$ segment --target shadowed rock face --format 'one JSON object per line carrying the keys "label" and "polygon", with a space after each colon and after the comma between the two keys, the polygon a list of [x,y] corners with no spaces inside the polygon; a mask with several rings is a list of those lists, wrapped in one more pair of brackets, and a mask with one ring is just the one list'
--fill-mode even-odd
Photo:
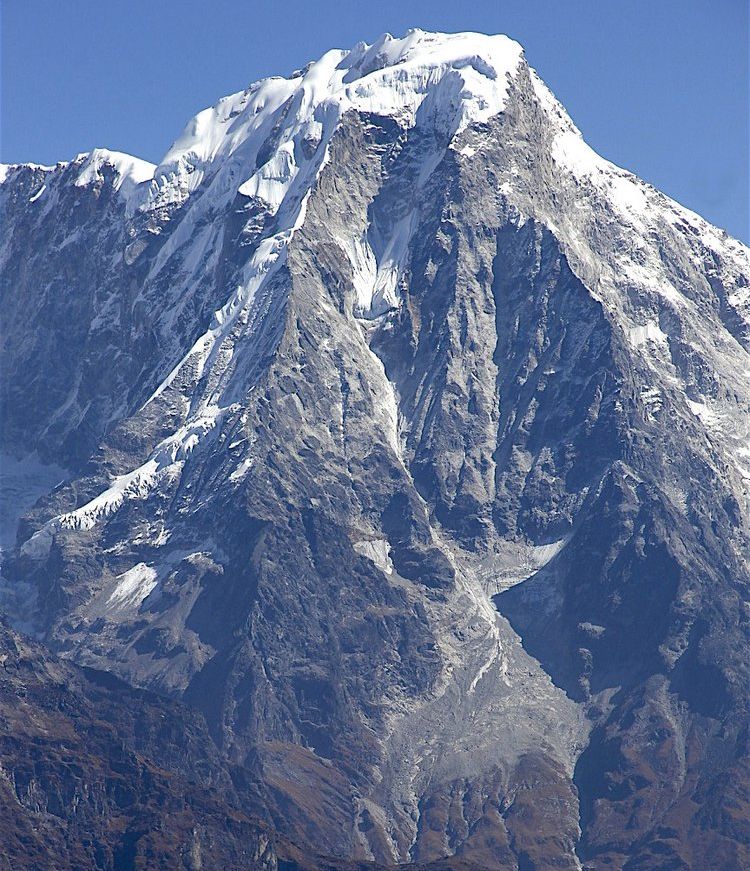
{"label": "shadowed rock face", "polygon": [[[31,450],[76,472],[25,516],[4,570],[17,612],[61,656],[179,700],[204,715],[221,765],[245,767],[259,814],[305,849],[351,860],[489,869],[743,867],[748,864],[748,439],[750,400],[747,344],[749,255],[745,248],[587,149],[564,112],[521,58],[502,69],[500,49],[435,61],[450,39],[421,34],[401,57],[398,40],[320,63],[297,79],[249,90],[219,103],[211,156],[200,142],[174,148],[154,177],[123,196],[122,169],[112,158],[81,186],[81,165],[11,169],[0,189],[0,208],[11,231],[2,251],[2,305],[10,339],[3,347],[3,450]],[[338,114],[317,91],[322,70],[359,82]],[[503,80],[506,90],[493,113],[471,114],[472,94]],[[355,101],[400,67],[399,86],[362,106]],[[212,780],[221,801],[243,807],[249,799]],[[407,99],[423,68],[431,71],[414,106]],[[193,716],[164,701],[167,717]]]}
{"label": "shadowed rock face", "polygon": [[[131,688],[109,674],[77,668],[52,657],[40,646],[21,638],[5,626],[0,626],[2,718],[0,745],[3,869],[157,867],[166,860],[172,867],[199,868],[206,854],[223,867],[274,870],[280,866],[272,835],[243,808],[228,767],[219,756],[199,715],[170,701]],[[245,806],[253,800],[245,791]]]}

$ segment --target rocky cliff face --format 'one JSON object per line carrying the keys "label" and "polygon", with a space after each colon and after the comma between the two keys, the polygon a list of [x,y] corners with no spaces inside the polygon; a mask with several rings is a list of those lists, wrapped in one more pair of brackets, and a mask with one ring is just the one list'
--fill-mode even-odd
{"label": "rocky cliff face", "polygon": [[480,869],[745,867],[748,863],[748,551],[750,251],[592,151],[510,39],[416,32],[326,56],[288,79],[267,79],[197,115],[158,168],[104,151],[52,168],[8,167],[0,192],[6,235],[2,249],[3,450],[30,451],[73,471],[24,518],[3,572],[14,613],[60,655],[201,710],[223,759],[252,769],[265,820],[308,850],[385,864],[449,861]]}
{"label": "rocky cliff face", "polygon": [[[221,759],[199,715],[173,702],[130,687],[108,674],[74,667],[52,657],[39,645],[28,642],[4,626],[0,626],[0,691],[3,715],[0,736],[0,802],[2,806],[2,855],[0,865],[3,869],[159,867],[165,861],[172,867],[199,869],[207,853],[224,867],[276,871],[280,862],[272,834],[244,810],[226,763]],[[245,793],[244,804],[252,804],[252,796]]]}

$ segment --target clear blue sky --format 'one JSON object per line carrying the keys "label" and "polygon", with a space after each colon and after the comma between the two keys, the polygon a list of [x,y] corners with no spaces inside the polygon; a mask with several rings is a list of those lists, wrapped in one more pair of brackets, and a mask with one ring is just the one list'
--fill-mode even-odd
{"label": "clear blue sky", "polygon": [[349,47],[359,40],[372,41],[384,30],[399,35],[409,28],[504,32],[525,45],[527,56],[566,107],[592,146],[606,157],[631,170],[743,240],[750,241],[748,206],[750,115],[748,0],[439,0],[370,0],[366,3],[304,0],[1,0],[1,56],[0,152],[3,162],[35,161],[49,164],[99,145],[127,152],[157,162],[192,114],[261,76],[291,72],[330,47]]}

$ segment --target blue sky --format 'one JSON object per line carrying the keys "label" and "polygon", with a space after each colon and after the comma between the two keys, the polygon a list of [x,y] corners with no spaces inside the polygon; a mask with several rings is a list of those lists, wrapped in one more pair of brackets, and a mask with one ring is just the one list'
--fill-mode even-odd
{"label": "blue sky", "polygon": [[192,114],[264,75],[287,74],[331,47],[349,47],[362,38],[369,43],[385,30],[398,35],[411,28],[505,32],[523,44],[530,61],[567,108],[591,145],[606,157],[631,170],[743,240],[749,242],[750,86],[748,69],[750,4],[745,0],[427,0],[372,0],[366,3],[338,3],[327,0],[101,0],[2,0],[0,27],[0,154],[2,161],[52,163],[98,146],[124,151],[157,162]]}

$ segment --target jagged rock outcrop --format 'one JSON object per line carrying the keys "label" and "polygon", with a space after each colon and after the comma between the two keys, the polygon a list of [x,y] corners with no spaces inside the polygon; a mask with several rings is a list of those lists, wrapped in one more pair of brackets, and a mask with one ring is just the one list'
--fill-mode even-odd
{"label": "jagged rock outcrop", "polygon": [[29,450],[71,469],[71,477],[26,515],[4,570],[11,590],[34,590],[15,609],[59,655],[179,699],[203,712],[224,759],[253,768],[267,821],[297,842],[333,856],[384,863],[451,861],[485,869],[742,867],[748,863],[748,463],[750,251],[642,182],[595,155],[512,42],[502,37],[413,33],[326,56],[288,79],[267,79],[197,115],[157,168],[102,151],[54,168],[10,167],[0,188],[1,217],[10,230],[2,247],[3,450]]}

